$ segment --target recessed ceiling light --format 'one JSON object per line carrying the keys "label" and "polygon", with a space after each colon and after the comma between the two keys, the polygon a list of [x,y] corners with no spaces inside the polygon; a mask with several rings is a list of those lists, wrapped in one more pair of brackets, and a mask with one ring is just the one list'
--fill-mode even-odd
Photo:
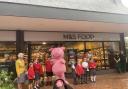
{"label": "recessed ceiling light", "polygon": [[128,8],[128,0],[121,0],[121,1],[124,6]]}
{"label": "recessed ceiling light", "polygon": [[48,44],[46,42],[42,42],[43,45]]}

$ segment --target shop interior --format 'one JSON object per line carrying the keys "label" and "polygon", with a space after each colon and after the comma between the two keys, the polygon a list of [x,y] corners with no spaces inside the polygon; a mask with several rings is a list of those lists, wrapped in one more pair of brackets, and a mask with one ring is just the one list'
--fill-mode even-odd
{"label": "shop interior", "polygon": [[0,69],[3,69],[8,70],[9,66],[11,62],[16,60],[16,42],[0,42]]}
{"label": "shop interior", "polygon": [[14,42],[1,42],[0,45],[0,62],[7,62],[12,60],[13,58],[15,61],[16,57],[16,43]]}
{"label": "shop interior", "polygon": [[[65,57],[67,69],[67,72],[71,72],[71,70],[69,66],[68,65],[70,58],[69,52],[72,50],[72,52],[73,50],[76,56],[75,57],[76,62],[78,58],[78,55],[82,58],[85,52],[85,50],[87,51],[91,51],[91,52],[93,55],[93,57],[97,64],[97,70],[105,70],[115,68],[114,63],[115,63],[114,60],[114,54],[115,52],[119,52],[119,42],[83,42],[85,41],[81,42],[67,42],[69,41],[63,42],[57,42],[53,41],[55,42],[49,41],[51,42],[26,42],[25,45],[26,43],[25,50],[26,48],[25,54],[29,55],[28,56],[28,61],[30,61],[34,59],[34,57],[33,57],[35,53],[39,53],[40,55],[41,62],[45,63],[45,58],[48,53],[49,53],[48,49],[52,47],[55,43],[62,44],[66,47],[65,53]],[[13,60],[16,60],[16,43],[14,42],[1,42],[0,45],[0,63],[9,62]]]}
{"label": "shop interior", "polygon": [[31,44],[29,43],[30,45],[28,46],[30,46],[28,50],[29,55],[31,55],[30,58],[31,60],[35,58],[32,56],[36,53],[40,53],[42,56],[41,55],[41,60],[44,64],[45,60],[45,54],[46,56],[48,52],[49,53],[48,49],[53,46],[53,45],[57,43],[60,44],[64,44],[62,45],[66,47],[65,53],[65,57],[67,69],[67,72],[71,72],[71,68],[68,65],[70,59],[70,55],[69,54],[70,50],[73,50],[76,56],[75,57],[76,62],[78,58],[78,55],[82,57],[84,54],[86,49],[86,51],[91,51],[91,52],[93,55],[93,57],[97,64],[97,70],[104,70],[111,69],[115,68],[114,55],[115,52],[119,52],[119,42],[71,42],[65,41],[67,42],[31,42]]}

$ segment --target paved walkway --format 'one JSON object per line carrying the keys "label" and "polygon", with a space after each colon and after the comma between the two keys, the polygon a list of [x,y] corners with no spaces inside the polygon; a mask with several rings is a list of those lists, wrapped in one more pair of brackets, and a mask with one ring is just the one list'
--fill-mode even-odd
{"label": "paved walkway", "polygon": [[[128,89],[128,73],[123,74],[119,74],[113,73],[112,74],[108,74],[100,75],[97,76],[97,82],[95,83],[84,84],[76,85],[70,85],[73,86],[73,89]],[[53,88],[49,86],[47,87],[43,87],[40,89],[51,89]]]}

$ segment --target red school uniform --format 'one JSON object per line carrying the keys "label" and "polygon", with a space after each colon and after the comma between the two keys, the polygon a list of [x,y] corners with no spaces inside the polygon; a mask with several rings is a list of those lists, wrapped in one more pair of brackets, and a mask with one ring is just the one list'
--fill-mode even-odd
{"label": "red school uniform", "polygon": [[39,73],[41,76],[43,73],[42,65],[39,63],[34,63],[33,65],[35,73]]}
{"label": "red school uniform", "polygon": [[89,62],[89,68],[91,69],[95,69],[96,67],[96,62]]}
{"label": "red school uniform", "polygon": [[84,74],[84,70],[82,66],[83,65],[76,65],[76,66],[75,70],[77,75],[80,76],[83,74]]}
{"label": "red school uniform", "polygon": [[52,72],[52,65],[50,60],[48,60],[50,59],[46,60],[45,64],[46,68],[46,72]]}
{"label": "red school uniform", "polygon": [[28,72],[28,78],[29,80],[33,80],[35,78],[35,74],[34,69],[33,67],[29,67]]}

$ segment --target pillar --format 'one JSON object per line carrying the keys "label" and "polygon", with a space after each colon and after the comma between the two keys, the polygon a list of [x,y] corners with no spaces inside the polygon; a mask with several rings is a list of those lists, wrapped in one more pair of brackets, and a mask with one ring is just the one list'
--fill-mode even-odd
{"label": "pillar", "polygon": [[18,30],[16,32],[16,54],[18,54],[20,52],[24,52],[24,31]]}
{"label": "pillar", "polygon": [[124,73],[126,70],[126,51],[125,44],[124,33],[120,33],[120,51],[123,51],[124,55],[124,58],[121,59],[121,68]]}

